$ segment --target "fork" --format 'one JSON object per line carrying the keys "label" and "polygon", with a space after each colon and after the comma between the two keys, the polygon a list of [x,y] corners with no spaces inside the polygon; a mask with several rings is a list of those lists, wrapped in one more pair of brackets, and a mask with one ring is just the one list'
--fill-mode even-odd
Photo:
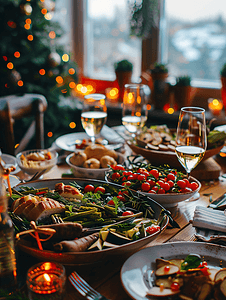
{"label": "fork", "polygon": [[84,296],[89,300],[108,300],[108,299],[99,293],[90,286],[84,279],[79,276],[77,272],[72,272],[70,276],[69,275],[69,280],[73,286],[80,294]]}

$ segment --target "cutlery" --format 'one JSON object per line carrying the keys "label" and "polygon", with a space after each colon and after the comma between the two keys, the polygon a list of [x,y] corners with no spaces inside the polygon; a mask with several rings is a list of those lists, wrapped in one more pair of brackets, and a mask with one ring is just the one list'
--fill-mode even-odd
{"label": "cutlery", "polygon": [[226,194],[224,194],[218,198],[210,203],[208,207],[215,209],[220,208],[218,207],[222,206],[222,203],[223,205],[225,201],[226,203]]}
{"label": "cutlery", "polygon": [[80,294],[84,296],[89,300],[108,300],[108,299],[95,290],[82,278],[75,272],[74,272],[69,276],[69,280],[73,286]]}
{"label": "cutlery", "polygon": [[35,173],[30,179],[26,180],[20,180],[22,184],[23,183],[24,183],[32,181],[37,179],[43,175],[46,171],[48,169],[42,169],[44,170]]}

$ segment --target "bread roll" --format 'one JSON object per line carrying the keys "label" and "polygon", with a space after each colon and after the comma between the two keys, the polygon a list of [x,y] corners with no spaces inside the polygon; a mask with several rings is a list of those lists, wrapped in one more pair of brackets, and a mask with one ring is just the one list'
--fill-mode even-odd
{"label": "bread roll", "polygon": [[94,158],[89,158],[91,159],[86,160],[83,166],[83,167],[93,169],[99,169],[100,167],[100,161],[98,159]]}
{"label": "bread roll", "polygon": [[95,158],[99,160],[104,156],[107,155],[114,158],[116,161],[118,156],[116,151],[108,149],[105,146],[96,144],[92,144],[87,147],[86,148],[84,151],[86,154],[88,159],[91,158]]}
{"label": "bread roll", "polygon": [[82,152],[83,151],[78,151],[77,153],[76,151],[70,159],[70,161],[73,165],[78,166],[82,166],[87,159],[87,157],[86,153]]}
{"label": "bread roll", "polygon": [[100,163],[102,168],[108,168],[109,166],[113,166],[117,165],[117,162],[113,157],[107,155],[103,156],[100,160]]}

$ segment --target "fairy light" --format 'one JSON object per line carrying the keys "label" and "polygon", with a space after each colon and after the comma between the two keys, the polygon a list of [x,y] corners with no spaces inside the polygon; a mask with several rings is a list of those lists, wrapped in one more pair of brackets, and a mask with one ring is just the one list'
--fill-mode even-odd
{"label": "fairy light", "polygon": [[147,104],[146,108],[148,109],[146,110],[151,110],[151,107],[153,107],[149,104]]}
{"label": "fairy light", "polygon": [[92,85],[88,85],[87,88],[87,90],[89,93],[93,91],[93,86]]}
{"label": "fairy light", "polygon": [[86,86],[82,86],[81,91],[81,93],[86,94],[87,92],[87,87]]}
{"label": "fairy light", "polygon": [[20,56],[20,52],[19,51],[15,51],[17,52],[14,52],[14,56],[17,58],[21,57]]}
{"label": "fairy light", "polygon": [[77,86],[76,85],[75,82],[70,82],[69,85],[70,88],[73,89]]}
{"label": "fairy light", "polygon": [[25,21],[26,24],[31,24],[31,19],[29,18],[28,17]]}
{"label": "fairy light", "polygon": [[19,143],[14,146],[15,150],[17,147],[18,149]]}
{"label": "fairy light", "polygon": [[75,69],[74,68],[70,68],[68,71],[69,74],[71,75],[75,74]]}
{"label": "fairy light", "polygon": [[67,91],[66,89],[62,89],[61,91],[64,95],[65,93],[66,95]]}
{"label": "fairy light", "polygon": [[62,84],[63,82],[63,78],[61,76],[57,76],[56,78],[56,82],[59,84]]}
{"label": "fairy light", "polygon": [[53,135],[53,133],[52,132],[48,132],[47,135],[48,137],[52,137]]}
{"label": "fairy light", "polygon": [[22,87],[24,83],[22,82],[24,81],[20,80],[17,82],[18,86]]}
{"label": "fairy light", "polygon": [[7,56],[3,56],[4,61],[7,61],[8,60]]}
{"label": "fairy light", "polygon": [[30,29],[30,24],[27,24],[27,22],[24,26],[25,29],[28,30]]}
{"label": "fairy light", "polygon": [[171,107],[170,107],[167,112],[169,113],[167,114],[173,114],[174,113],[174,109]]}
{"label": "fairy light", "polygon": [[13,69],[14,67],[13,63],[11,62],[10,61],[7,65],[8,70],[9,69]]}
{"label": "fairy light", "polygon": [[51,20],[53,17],[52,13],[46,13],[44,16],[45,19],[47,20]]}
{"label": "fairy light", "polygon": [[46,72],[45,69],[40,69],[39,72],[40,75],[45,75]]}
{"label": "fairy light", "polygon": [[27,39],[30,41],[33,41],[33,35],[28,35]]}
{"label": "fairy light", "polygon": [[43,8],[41,11],[41,12],[44,16],[47,12],[47,9]]}
{"label": "fairy light", "polygon": [[73,129],[76,127],[76,123],[74,122],[70,122],[69,126],[72,130]]}
{"label": "fairy light", "polygon": [[82,84],[78,84],[76,88],[77,88],[78,91],[82,91],[81,90],[83,86]]}
{"label": "fairy light", "polygon": [[15,29],[17,25],[16,24],[16,23],[12,21],[8,21],[7,24],[8,26],[14,29]]}
{"label": "fairy light", "polygon": [[54,31],[50,31],[49,33],[49,37],[52,39],[54,39],[56,37],[56,33]]}
{"label": "fairy light", "polygon": [[68,62],[69,60],[69,55],[68,54],[64,54],[62,55],[62,59],[64,62]]}

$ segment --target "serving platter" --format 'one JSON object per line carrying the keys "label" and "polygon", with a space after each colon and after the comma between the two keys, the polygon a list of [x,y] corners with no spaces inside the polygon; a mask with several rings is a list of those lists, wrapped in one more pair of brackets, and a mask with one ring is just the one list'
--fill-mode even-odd
{"label": "serving platter", "polygon": [[178,258],[184,259],[188,255],[192,253],[201,255],[202,258],[207,262],[209,267],[213,267],[218,269],[226,267],[225,247],[218,245],[208,243],[196,242],[172,242],[174,243],[169,243],[148,247],[137,252],[128,258],[121,268],[120,276],[123,287],[130,297],[135,300],[147,300],[154,299],[149,296],[146,296],[147,292],[154,284],[154,280],[153,273],[155,269],[155,259],[160,258],[167,260]]}
{"label": "serving platter", "polygon": [[[45,261],[45,260],[58,262],[67,265],[77,265],[92,264],[97,262],[102,261],[112,256],[128,253],[132,253],[150,242],[156,238],[160,234],[165,230],[169,222],[167,215],[163,222],[161,232],[157,232],[151,235],[138,240],[127,243],[128,244],[121,245],[115,248],[110,248],[101,250],[84,252],[58,253],[53,251],[45,250],[40,250],[36,248],[28,241],[22,238],[17,241],[17,246],[24,252],[40,260]],[[99,185],[107,183],[99,180],[80,179],[82,178],[64,179],[60,178],[58,179],[40,180],[31,182],[24,184],[19,184],[15,189],[19,190],[20,187],[23,186],[31,187],[39,189],[40,188],[47,187],[50,189],[54,189],[56,183],[60,183],[69,184],[72,182],[76,182],[83,187],[88,184]],[[161,213],[164,208],[159,204],[153,200],[149,200],[150,207],[154,210],[154,214],[153,218],[157,220]],[[113,186],[117,189],[121,189],[121,186],[113,183],[109,183],[109,185]]]}

